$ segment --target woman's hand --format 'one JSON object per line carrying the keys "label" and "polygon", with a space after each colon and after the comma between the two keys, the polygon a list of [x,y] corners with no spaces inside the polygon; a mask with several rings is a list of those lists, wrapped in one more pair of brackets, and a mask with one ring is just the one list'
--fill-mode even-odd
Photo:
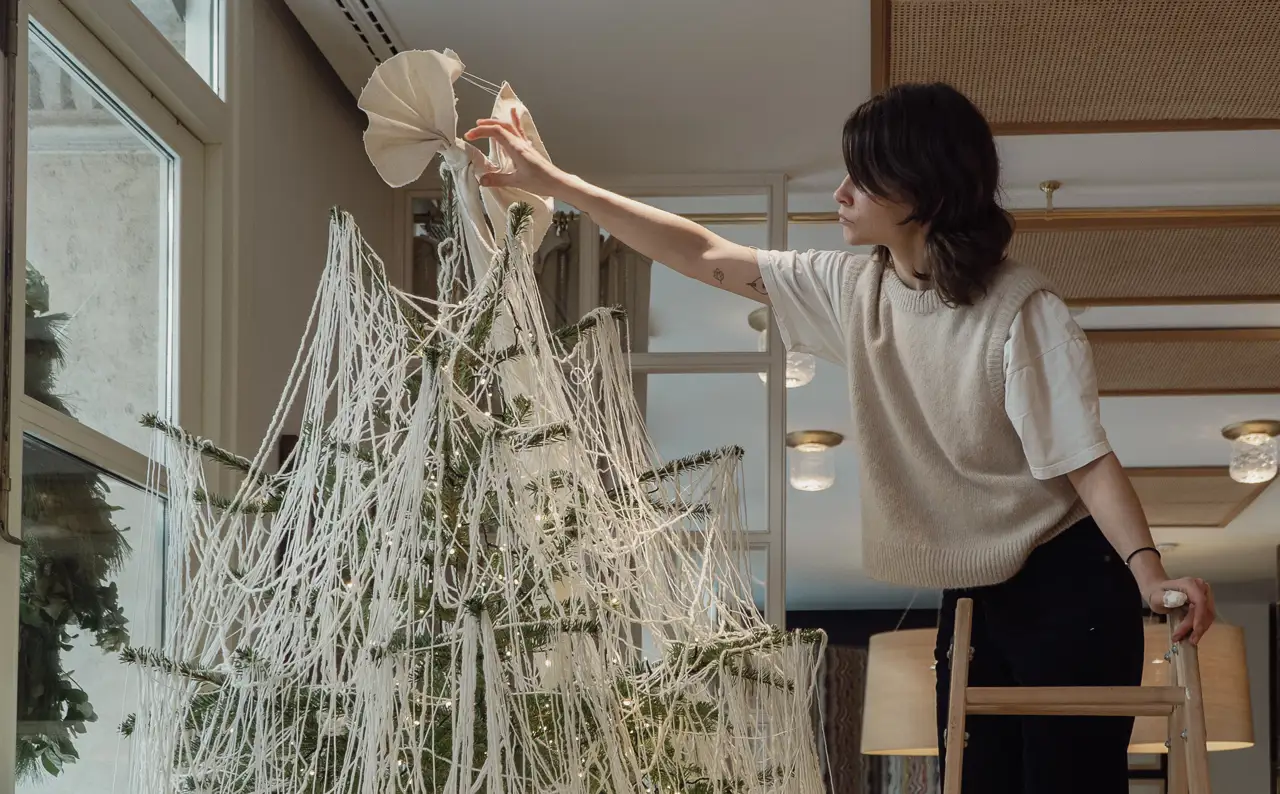
{"label": "woman's hand", "polygon": [[481,176],[480,184],[487,187],[516,187],[541,196],[556,197],[568,180],[567,175],[553,164],[536,149],[524,131],[517,111],[513,108],[510,122],[496,119],[480,119],[476,127],[465,133],[464,138],[470,142],[484,137],[493,140],[513,163],[513,170],[507,171],[493,170]]}
{"label": "woman's hand", "polygon": [[1170,579],[1156,550],[1146,517],[1128,476],[1113,452],[1109,453],[1071,472],[1067,476],[1112,546],[1126,561],[1144,597],[1153,611],[1162,614],[1172,613],[1175,609],[1164,606],[1164,593],[1169,589],[1187,594],[1187,617],[1175,628],[1174,639],[1180,641],[1189,637],[1192,645],[1196,644],[1214,621],[1214,603],[1209,587],[1201,578]]}
{"label": "woman's hand", "polygon": [[1213,595],[1209,584],[1202,579],[1196,578],[1183,578],[1172,580],[1165,580],[1149,586],[1144,591],[1149,605],[1153,612],[1164,614],[1173,613],[1178,607],[1171,608],[1164,605],[1164,595],[1166,591],[1174,591],[1184,593],[1187,597],[1186,616],[1174,630],[1173,641],[1178,642],[1188,638],[1192,645],[1197,645],[1204,634],[1210,628],[1216,617]]}

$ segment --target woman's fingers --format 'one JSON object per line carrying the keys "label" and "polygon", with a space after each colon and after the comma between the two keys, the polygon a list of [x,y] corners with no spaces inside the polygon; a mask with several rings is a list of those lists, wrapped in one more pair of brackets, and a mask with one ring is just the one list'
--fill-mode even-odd
{"label": "woman's fingers", "polygon": [[1212,625],[1216,617],[1215,604],[1210,586],[1201,578],[1184,578],[1167,583],[1164,589],[1175,590],[1185,593],[1188,601],[1186,615],[1176,628],[1174,634],[1174,641],[1188,640],[1195,646]]}
{"label": "woman's fingers", "polygon": [[1180,622],[1173,632],[1172,639],[1174,643],[1183,641],[1192,631],[1194,618],[1192,613],[1189,609],[1187,614]]}
{"label": "woman's fingers", "polygon": [[505,123],[494,120],[481,120],[474,128],[465,133],[464,138],[469,141],[481,138],[488,138],[507,144],[513,144],[517,138],[515,130]]}
{"label": "woman's fingers", "polygon": [[484,132],[499,130],[503,131],[514,138],[524,139],[523,131],[519,125],[518,119],[513,110],[513,119],[515,123],[493,118],[480,119],[476,122],[476,126],[463,137],[469,138],[482,136]]}

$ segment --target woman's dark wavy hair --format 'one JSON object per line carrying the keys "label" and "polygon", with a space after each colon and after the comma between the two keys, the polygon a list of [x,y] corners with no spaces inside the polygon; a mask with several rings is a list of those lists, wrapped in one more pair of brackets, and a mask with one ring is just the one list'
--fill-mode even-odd
{"label": "woman's dark wavy hair", "polygon": [[[1004,258],[1013,233],[1013,218],[999,206],[999,160],[991,129],[979,110],[960,92],[944,83],[896,85],[864,103],[849,116],[843,130],[843,155],[853,185],[865,194],[907,204],[915,209],[907,220],[927,224],[926,251],[929,272],[916,277],[930,280],[947,305],[970,305],[986,291]],[[887,264],[891,261],[888,248],[877,246],[874,254]]]}

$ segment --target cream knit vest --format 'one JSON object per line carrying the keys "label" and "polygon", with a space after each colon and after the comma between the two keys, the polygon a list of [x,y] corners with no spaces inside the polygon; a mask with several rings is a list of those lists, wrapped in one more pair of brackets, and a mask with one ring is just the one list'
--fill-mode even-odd
{"label": "cream knit vest", "polygon": [[892,268],[859,257],[859,266],[843,280],[842,306],[854,420],[860,446],[864,570],[872,577],[886,582],[930,588],[958,588],[996,584],[1014,576],[1034,548],[1089,514],[1066,477],[1043,481],[1033,478],[1017,434],[1005,412],[1003,353],[1013,319],[1032,292],[1053,289],[1035,270],[1008,260],[985,296],[969,307],[946,307],[935,290],[915,291],[903,284]]}

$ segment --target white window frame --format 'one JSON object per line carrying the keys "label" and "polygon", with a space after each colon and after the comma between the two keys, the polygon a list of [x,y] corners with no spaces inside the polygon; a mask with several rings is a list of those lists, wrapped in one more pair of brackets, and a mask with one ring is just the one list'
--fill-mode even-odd
{"label": "white window frame", "polygon": [[[767,443],[768,517],[766,530],[749,532],[748,551],[766,550],[768,562],[765,584],[766,603],[765,620],[785,629],[786,617],[786,501],[787,497],[785,351],[776,327],[771,330],[767,352],[636,353],[630,356],[633,374],[767,373]],[[770,249],[785,249],[788,240],[787,177],[779,174],[744,174],[740,175],[655,175],[606,177],[595,181],[611,190],[634,198],[764,195],[768,201],[767,244]],[[599,227],[584,213],[579,222],[578,258],[579,276],[579,305],[584,312],[597,307],[599,283]],[[397,191],[396,214],[400,244],[401,283],[408,286],[412,271],[410,240],[412,233],[412,206],[414,198],[439,198],[440,190],[412,187]]]}
{"label": "white window frame", "polygon": [[[15,201],[12,235],[15,286],[11,306],[10,393],[10,477],[6,527],[20,537],[23,435],[34,436],[121,479],[141,486],[148,482],[147,456],[24,395],[24,346],[25,294],[21,264],[26,258],[28,23],[33,19],[165,147],[178,157],[172,183],[175,194],[170,234],[169,315],[170,408],[186,430],[215,438],[233,429],[234,416],[222,408],[228,404],[235,378],[223,378],[224,369],[235,366],[234,345],[223,334],[229,306],[224,301],[224,276],[235,272],[222,264],[224,251],[236,249],[230,223],[231,195],[226,174],[232,116],[226,104],[132,3],[96,0],[20,0],[15,34],[16,64],[13,181]],[[0,686],[0,794],[14,791],[17,629],[18,548],[0,543],[0,604]],[[237,37],[223,35],[219,40],[225,53]],[[243,14],[231,15],[245,25]]]}
{"label": "white window frame", "polygon": [[67,9],[107,47],[181,122],[206,143],[225,141],[230,122],[230,113],[224,98],[231,93],[231,83],[235,76],[228,67],[236,32],[236,11],[245,11],[237,0],[219,0],[214,37],[220,52],[214,52],[214,85],[210,85],[195,67],[186,60],[131,0],[52,0]]}
{"label": "white window frame", "polygon": [[[57,0],[28,0],[29,19],[49,33],[176,158],[170,250],[174,269],[169,278],[170,335],[168,340],[172,408],[174,417],[193,432],[205,434],[206,374],[203,361],[206,310],[204,252],[205,154],[203,145],[86,29]],[[139,484],[146,483],[146,456],[109,437],[24,395],[14,403],[22,428],[57,445],[114,474]],[[15,162],[14,185],[16,197],[13,235],[15,263],[25,261],[27,168],[25,155]],[[27,151],[26,80],[18,81],[15,144],[19,153]],[[23,382],[23,355],[17,354],[11,369],[16,382]],[[23,338],[24,313],[15,311],[13,325],[15,339]],[[25,35],[18,53],[24,64],[29,48]]]}

